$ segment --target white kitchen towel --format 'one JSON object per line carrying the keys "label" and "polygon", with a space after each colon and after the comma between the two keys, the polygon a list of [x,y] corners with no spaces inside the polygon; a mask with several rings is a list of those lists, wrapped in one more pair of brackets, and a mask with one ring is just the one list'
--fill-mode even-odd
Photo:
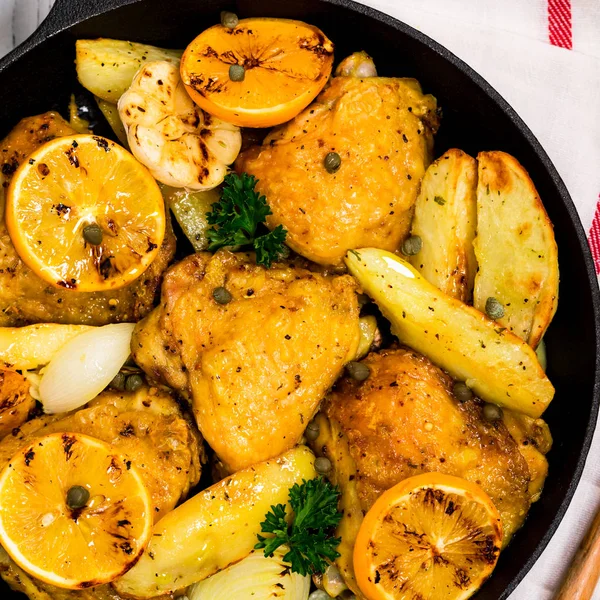
{"label": "white kitchen towel", "polygon": [[[598,274],[600,271],[600,0],[361,0],[366,4],[400,19],[440,42],[481,74],[503,95],[530,127],[550,156],[569,189],[590,239]],[[543,555],[509,600],[549,600],[555,592],[576,548],[600,503],[600,435],[597,431],[581,482],[567,515]],[[0,0],[0,52],[6,52],[34,29],[46,13],[53,0]],[[600,586],[593,599],[600,600]]]}

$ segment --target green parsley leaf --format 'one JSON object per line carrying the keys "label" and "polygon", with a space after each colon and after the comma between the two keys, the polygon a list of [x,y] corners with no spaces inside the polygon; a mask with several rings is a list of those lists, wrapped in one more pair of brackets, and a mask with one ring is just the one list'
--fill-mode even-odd
{"label": "green parsley leaf", "polygon": [[257,263],[269,268],[272,262],[276,260],[285,252],[284,243],[287,232],[280,224],[274,231],[261,234],[260,229],[267,229],[264,225],[267,216],[272,213],[264,195],[260,195],[255,189],[257,182],[255,177],[246,173],[239,175],[230,172],[225,178],[220,200],[211,206],[211,212],[207,213],[207,220],[209,225],[213,225],[206,233],[209,243],[208,251],[214,252],[226,246],[253,247],[256,252]]}
{"label": "green parsley leaf", "polygon": [[334,538],[331,533],[340,521],[342,515],[338,510],[337,505],[340,494],[339,489],[323,478],[318,478],[307,481],[303,480],[302,485],[295,484],[289,491],[289,502],[293,511],[293,517],[289,525],[285,505],[271,506],[271,511],[266,515],[266,519],[261,525],[261,532],[272,534],[272,538],[257,535],[259,542],[254,549],[264,549],[265,557],[271,557],[276,549],[285,544],[289,549],[283,560],[291,565],[292,571],[304,575],[324,572],[330,563],[340,556],[336,549],[341,542],[341,538]]}
{"label": "green parsley leaf", "polygon": [[272,261],[279,259],[284,252],[284,243],[288,232],[279,224],[275,229],[266,234],[254,239],[253,246],[256,252],[256,260],[257,264],[270,268]]}

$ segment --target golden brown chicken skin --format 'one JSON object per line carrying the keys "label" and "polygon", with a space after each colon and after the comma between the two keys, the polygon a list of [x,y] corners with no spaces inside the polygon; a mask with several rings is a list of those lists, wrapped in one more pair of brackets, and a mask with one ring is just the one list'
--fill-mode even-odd
{"label": "golden brown chicken skin", "polygon": [[[169,385],[191,400],[199,429],[228,470],[235,471],[278,455],[296,444],[325,394],[339,375],[344,365],[355,356],[359,339],[359,312],[355,281],[350,276],[328,277],[298,267],[276,264],[269,269],[257,266],[250,254],[221,251],[216,254],[201,253],[187,258],[169,270],[165,277],[160,306],[136,326],[132,341],[132,353],[135,360],[149,375]],[[216,302],[213,291],[224,286],[232,299],[226,304]]]}
{"label": "golden brown chicken skin", "polygon": [[[0,575],[13,590],[26,594],[30,600],[125,600],[109,584],[83,590],[71,590],[58,588],[33,578],[14,563],[7,553],[0,546]],[[172,595],[158,597],[152,600],[174,600]]]}
{"label": "golden brown chicken skin", "polygon": [[116,322],[133,322],[142,318],[153,308],[163,272],[171,261],[175,251],[175,239],[169,222],[162,246],[157,257],[144,273],[133,283],[121,289],[104,292],[85,293],[59,289],[49,285],[32,272],[20,259],[8,234],[3,216],[4,212],[5,191],[16,169],[37,147],[54,138],[76,133],[58,113],[50,112],[23,119],[0,144],[0,326],[17,326],[41,322],[99,325]]}
{"label": "golden brown chicken skin", "polygon": [[[18,450],[37,438],[56,432],[82,433],[107,442],[136,465],[153,502],[155,522],[173,509],[179,501],[185,499],[190,489],[198,483],[205,458],[200,436],[171,394],[165,391],[145,386],[136,392],[105,391],[83,408],[70,414],[46,415],[32,419],[0,441],[0,470]],[[72,590],[60,589],[31,577],[16,565],[0,547],[0,575],[13,589],[24,593],[32,600],[120,600],[120,596],[108,584],[85,590]]]}
{"label": "golden brown chicken skin", "polygon": [[17,451],[35,439],[52,433],[61,432],[83,433],[109,443],[136,466],[150,494],[157,520],[173,509],[180,500],[185,498],[191,488],[198,483],[204,458],[200,437],[194,427],[182,413],[179,406],[170,393],[145,386],[136,392],[105,391],[83,408],[70,414],[44,415],[27,422],[0,441],[0,469],[4,467]]}
{"label": "golden brown chicken skin", "polygon": [[341,507],[344,514],[337,533],[342,536],[338,565],[350,588],[358,594],[352,567],[352,549],[363,516],[383,492],[402,480],[414,475],[434,471],[451,474],[477,483],[488,493],[502,516],[505,545],[523,523],[534,494],[529,488],[531,478],[528,464],[502,421],[490,422],[483,419],[481,403],[477,400],[461,403],[453,396],[451,379],[426,358],[408,349],[394,348],[369,355],[363,362],[371,368],[371,374],[363,383],[344,377],[329,397],[317,419],[320,426],[320,434],[314,445],[316,451],[330,458],[334,465],[334,479],[342,491]]}
{"label": "golden brown chicken skin", "polygon": [[30,384],[24,376],[15,371],[0,369],[0,440],[27,421],[30,415],[35,411],[36,403],[30,392]]}
{"label": "golden brown chicken skin", "polygon": [[[292,121],[272,131],[261,144],[242,153],[236,163],[236,170],[254,174],[259,181],[257,188],[267,199],[273,212],[267,219],[270,228],[282,224],[288,231],[286,243],[299,254],[319,264],[338,266],[349,249],[373,246],[394,252],[408,233],[414,204],[422,177],[431,160],[433,134],[437,128],[436,101],[432,96],[423,94],[417,80],[373,77],[362,78],[337,76],[333,78],[315,102]],[[330,151],[339,154],[342,164],[337,172],[329,173],[323,162]]]}

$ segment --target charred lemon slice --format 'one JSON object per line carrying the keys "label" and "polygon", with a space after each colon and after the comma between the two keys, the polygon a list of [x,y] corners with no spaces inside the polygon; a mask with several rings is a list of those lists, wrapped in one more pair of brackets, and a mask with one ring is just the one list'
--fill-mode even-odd
{"label": "charred lemon slice", "polygon": [[61,588],[81,589],[110,582],[130,569],[138,560],[150,538],[152,521],[150,497],[135,467],[113,451],[109,445],[88,436],[70,433],[59,433],[40,438],[17,454],[0,474],[0,543],[19,566],[33,577]]}
{"label": "charred lemon slice", "polygon": [[325,85],[330,75],[333,61],[333,44],[318,28],[299,21],[281,19],[253,18],[241,20],[233,29],[218,25],[203,31],[185,50],[181,63],[181,76],[190,96],[203,110],[235,125],[247,127],[270,127],[291,120],[312,101]]}
{"label": "charred lemon slice", "polygon": [[157,255],[165,233],[165,211],[160,189],[148,170],[127,151],[110,140],[93,135],[73,135],[54,139],[41,146],[23,162],[13,177],[7,193],[6,222],[9,234],[20,257],[38,276],[57,287],[87,292],[108,290],[123,287],[141,275]]}
{"label": "charred lemon slice", "polygon": [[383,494],[366,515],[358,534],[354,551],[354,567],[360,590],[371,600],[407,600],[417,598],[432,600],[463,600],[473,595],[494,569],[501,548],[502,530],[500,515],[487,494],[478,485],[459,478],[438,473],[427,473],[404,480]]}

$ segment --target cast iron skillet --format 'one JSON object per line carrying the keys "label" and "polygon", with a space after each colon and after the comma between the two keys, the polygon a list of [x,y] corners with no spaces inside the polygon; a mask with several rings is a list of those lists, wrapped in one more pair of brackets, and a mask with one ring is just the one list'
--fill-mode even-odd
{"label": "cast iron skillet", "polygon": [[[501,149],[515,155],[529,171],[555,227],[561,270],[559,309],[546,337],[549,363],[548,373],[557,390],[556,397],[545,415],[554,437],[554,447],[549,455],[550,471],[542,498],[533,506],[525,525],[501,557],[494,574],[477,596],[478,600],[505,599],[533,565],[556,530],[570,502],[582,472],[596,422],[599,402],[600,366],[597,349],[600,330],[600,299],[594,267],[582,226],[564,184],[536,138],[505,100],[484,80],[450,52],[426,36],[388,16],[348,0],[120,0],[57,0],[52,12],[34,35],[0,62],[0,135],[4,135],[22,118],[56,108],[64,113],[75,82],[74,39],[81,37],[108,37],[153,43],[170,47],[183,47],[204,28],[217,22],[220,10],[233,10],[242,17],[255,16],[285,17],[305,20],[322,28],[336,45],[336,59],[361,48],[373,56],[380,74],[418,77],[425,91],[435,94],[444,112],[442,127],[436,141],[436,157],[452,145],[474,155],[481,150]],[[4,585],[0,590],[2,599],[19,598]]]}

